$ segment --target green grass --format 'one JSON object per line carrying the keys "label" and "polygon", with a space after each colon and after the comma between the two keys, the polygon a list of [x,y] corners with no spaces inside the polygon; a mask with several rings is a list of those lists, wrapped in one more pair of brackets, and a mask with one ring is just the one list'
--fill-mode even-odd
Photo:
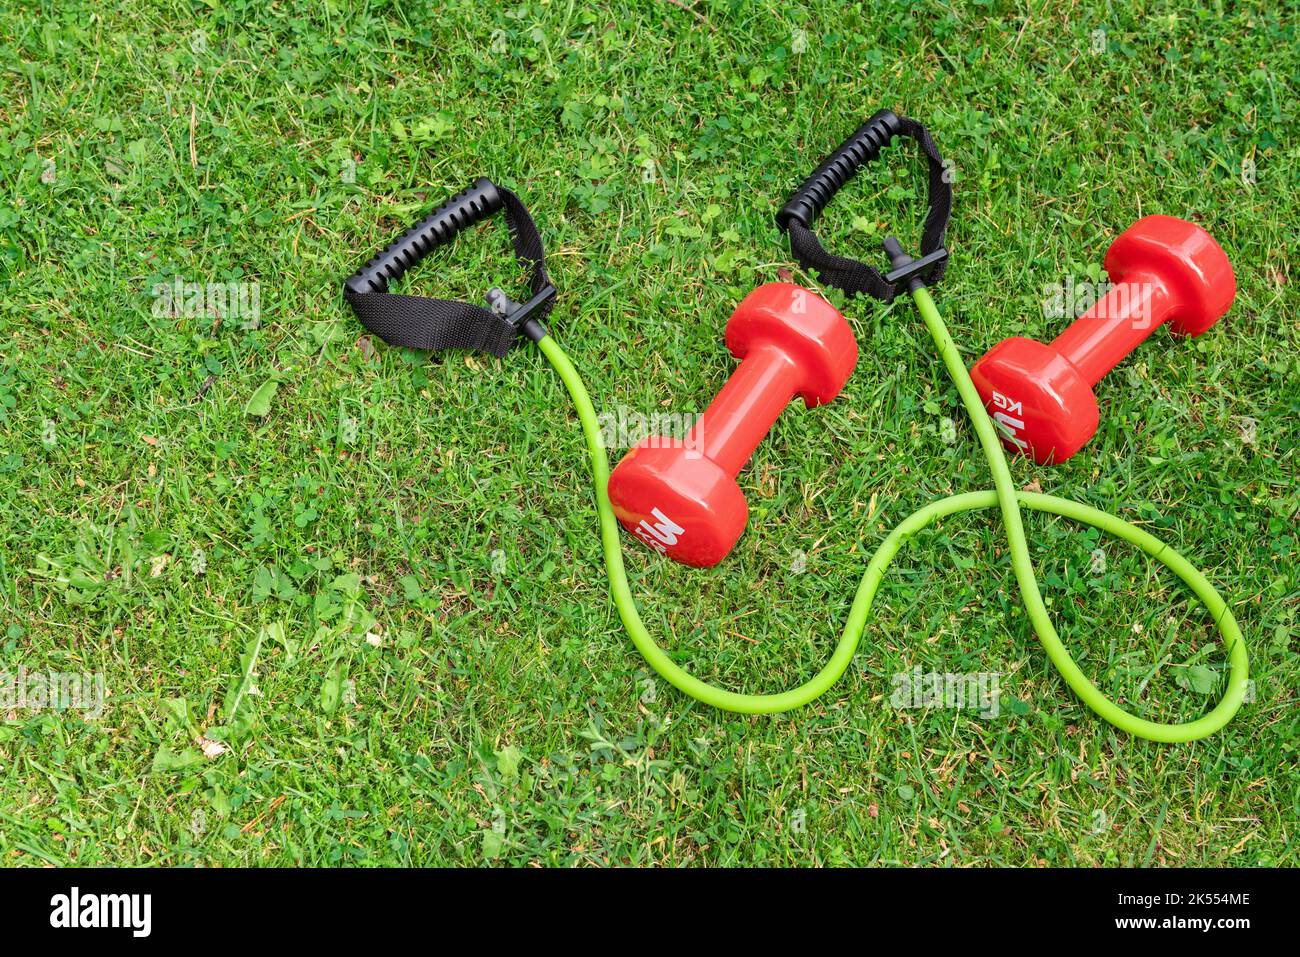
{"label": "green grass", "polygon": [[[598,11],[577,3],[347,5],[244,2],[9,5],[0,17],[0,638],[4,668],[104,674],[106,713],[0,711],[0,864],[133,864],[1288,864],[1297,861],[1297,422],[1300,412],[1296,277],[1298,37],[1274,3],[1225,4],[1203,14],[1171,4],[948,5],[618,2]],[[1122,736],[1081,707],[1050,668],[1023,615],[994,514],[963,515],[919,535],[889,574],[854,666],[814,707],[770,719],[709,711],[649,678],[607,599],[582,438],[559,381],[538,354],[424,356],[369,343],[340,296],[345,275],[420,212],[481,174],[515,188],[540,222],[561,300],[550,322],[604,411],[699,411],[733,367],[719,339],[729,310],[752,286],[794,266],[770,219],[790,188],[867,115],[886,104],[926,122],[958,173],[950,271],[935,297],[970,361],[1005,335],[1055,336],[1041,305],[1047,283],[1096,274],[1107,242],[1141,214],[1194,217],[1230,252],[1240,289],[1226,320],[1193,343],[1160,332],[1100,385],[1100,433],[1064,467],[1013,463],[1016,480],[1138,520],[1195,561],[1228,598],[1248,637],[1257,696],[1222,734],[1191,746],[1165,747]],[[661,563],[627,544],[644,614],[676,656],[707,679],[744,690],[779,690],[810,674],[829,653],[866,559],[891,525],[934,497],[990,484],[981,455],[913,306],[836,298],[858,330],[862,358],[843,396],[827,408],[785,414],[741,478],[752,508],[749,531],[724,565],[703,573]],[[1208,709],[1223,659],[1207,615],[1163,569],[1068,522],[1027,515],[1040,578],[1065,640],[1103,689],[1154,720],[1184,720]],[[840,195],[821,227],[827,245],[870,257],[890,229],[915,246],[925,197],[921,162],[899,149]],[[406,290],[478,300],[490,285],[520,286],[499,219],[413,272]],[[892,675],[914,668],[1000,674],[1002,714],[890,708]],[[261,325],[154,314],[153,286],[175,279],[260,283]],[[264,417],[245,408],[267,381],[279,383]],[[221,735],[228,750],[204,758],[199,739]]]}

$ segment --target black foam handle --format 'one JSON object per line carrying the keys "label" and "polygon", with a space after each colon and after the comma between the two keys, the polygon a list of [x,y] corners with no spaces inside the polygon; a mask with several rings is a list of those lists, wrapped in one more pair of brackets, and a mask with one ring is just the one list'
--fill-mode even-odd
{"label": "black foam handle", "polygon": [[780,228],[787,229],[792,219],[808,229],[833,196],[857,171],[861,166],[878,158],[880,151],[896,135],[902,132],[902,120],[893,112],[887,109],[879,111],[847,139],[817,167],[816,171],[803,182],[777,214],[776,221]]}
{"label": "black foam handle", "polygon": [[433,249],[450,241],[461,231],[495,213],[503,207],[503,200],[496,186],[487,177],[479,177],[472,185],[457,193],[393,241],[349,278],[345,285],[347,291],[353,293],[384,293],[390,281],[399,277]]}

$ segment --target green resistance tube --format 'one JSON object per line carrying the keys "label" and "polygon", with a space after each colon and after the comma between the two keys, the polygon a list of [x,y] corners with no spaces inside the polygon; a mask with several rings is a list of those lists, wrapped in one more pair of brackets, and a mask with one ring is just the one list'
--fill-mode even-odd
{"label": "green resistance tube", "polygon": [[[1095,712],[1119,729],[1148,740],[1173,743],[1197,740],[1221,730],[1242,705],[1248,684],[1248,660],[1243,635],[1227,604],[1201,572],[1153,536],[1110,513],[1054,496],[1016,490],[1000,442],[957,348],[927,290],[919,287],[912,295],[963,402],[984,451],[994,482],[994,489],[958,494],[931,502],[906,518],[888,534],[869,561],[832,657],[813,678],[798,686],[776,694],[743,694],[719,688],[697,679],[669,658],[646,629],[636,609],[623,562],[619,526],[608,497],[609,464],[594,407],[579,374],[559,345],[548,335],[537,341],[540,349],[559,374],[577,409],[590,455],[603,551],[612,595],[623,624],[639,652],[659,675],[683,692],[711,706],[738,713],[767,714],[786,712],[811,702],[835,684],[848,668],[865,628],[872,604],[890,562],[911,537],[939,518],[964,511],[999,507],[1006,530],[1012,565],[1030,621],[1049,658],[1070,687]],[[1106,697],[1077,666],[1051,623],[1033,571],[1020,506],[1085,523],[1132,544],[1167,567],[1187,585],[1213,617],[1227,650],[1230,666],[1227,686],[1215,709],[1198,719],[1182,724],[1157,723],[1135,716]]]}

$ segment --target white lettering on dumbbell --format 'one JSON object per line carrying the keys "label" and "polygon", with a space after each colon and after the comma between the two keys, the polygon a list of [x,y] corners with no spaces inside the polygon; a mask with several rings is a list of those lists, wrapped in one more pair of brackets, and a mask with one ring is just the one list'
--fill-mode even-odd
{"label": "white lettering on dumbbell", "polygon": [[645,542],[663,554],[667,546],[677,545],[680,536],[686,531],[666,516],[657,506],[651,511],[652,516],[658,520],[657,524],[652,524],[647,520],[642,519],[635,533]]}
{"label": "white lettering on dumbbell", "polygon": [[634,530],[634,534],[646,545],[661,554],[666,554],[666,547],[656,539],[651,533],[647,532],[645,528],[638,527]]}
{"label": "white lettering on dumbbell", "polygon": [[1013,417],[1012,413],[1023,414],[1022,402],[1008,398],[995,390],[992,397],[994,405],[999,409],[992,417],[995,425],[1006,439],[1022,449],[1028,448],[1028,443],[1018,435],[1019,431],[1024,428],[1025,423],[1022,418]]}

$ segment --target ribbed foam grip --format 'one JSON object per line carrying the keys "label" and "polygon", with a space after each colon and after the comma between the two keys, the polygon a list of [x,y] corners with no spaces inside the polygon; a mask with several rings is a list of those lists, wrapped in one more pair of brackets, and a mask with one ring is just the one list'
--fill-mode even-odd
{"label": "ribbed foam grip", "polygon": [[787,229],[790,221],[794,220],[809,228],[836,192],[852,177],[861,166],[876,159],[884,146],[896,135],[902,131],[902,124],[895,112],[885,109],[876,113],[820,164],[812,175],[803,182],[777,214],[776,223],[783,229]]}
{"label": "ribbed foam grip", "polygon": [[480,177],[469,187],[456,194],[392,242],[347,280],[345,287],[350,292],[359,294],[385,292],[390,281],[399,277],[433,249],[450,241],[461,231],[502,209],[503,200],[496,186],[487,177]]}

